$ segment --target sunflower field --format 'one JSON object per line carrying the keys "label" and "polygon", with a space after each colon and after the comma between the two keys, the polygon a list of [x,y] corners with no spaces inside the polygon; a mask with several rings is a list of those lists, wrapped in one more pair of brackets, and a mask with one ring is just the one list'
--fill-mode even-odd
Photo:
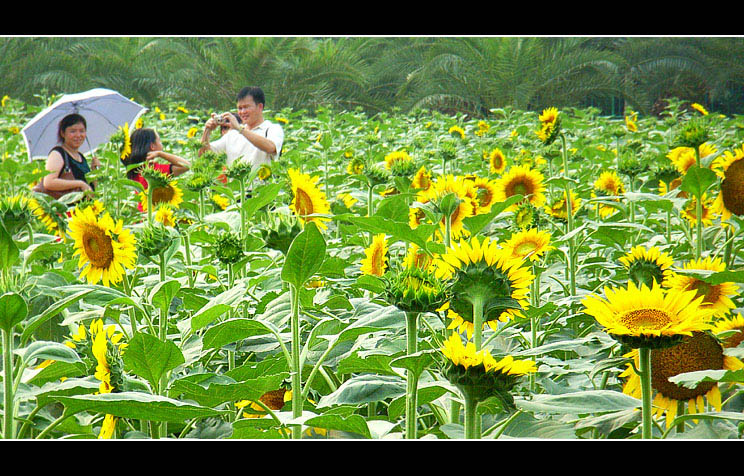
{"label": "sunflower field", "polygon": [[[286,136],[281,157],[254,171],[238,160],[228,168],[217,153],[197,154],[204,123],[212,111],[193,110],[186,104],[152,104],[139,122],[122,129],[95,152],[103,166],[90,173],[97,185],[94,197],[71,194],[57,200],[30,190],[45,174],[43,161],[29,161],[20,130],[41,108],[5,96],[0,109],[0,175],[5,184],[0,203],[0,325],[2,332],[2,436],[6,439],[664,439],[735,439],[744,437],[744,298],[744,117],[728,117],[673,99],[659,117],[602,117],[596,109],[552,108],[537,112],[502,108],[482,119],[423,110],[375,114],[325,109],[265,111],[265,119],[281,124]],[[150,188],[128,179],[119,160],[132,129],[145,126],[159,132],[165,150],[189,159],[191,170],[177,177],[144,172]]]}

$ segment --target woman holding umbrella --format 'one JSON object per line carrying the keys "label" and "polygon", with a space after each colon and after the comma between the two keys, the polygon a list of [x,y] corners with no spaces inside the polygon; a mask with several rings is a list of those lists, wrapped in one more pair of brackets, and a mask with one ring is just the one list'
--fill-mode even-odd
{"label": "woman holding umbrella", "polygon": [[90,166],[85,157],[79,150],[85,141],[87,130],[87,124],[85,119],[82,115],[74,113],[66,116],[59,122],[57,135],[59,144],[50,151],[46,163],[46,170],[50,173],[42,179],[43,187],[47,193],[60,196],[73,191],[92,191],[95,186],[86,180],[86,175],[92,168],[96,168],[101,165],[98,157],[92,157]]}

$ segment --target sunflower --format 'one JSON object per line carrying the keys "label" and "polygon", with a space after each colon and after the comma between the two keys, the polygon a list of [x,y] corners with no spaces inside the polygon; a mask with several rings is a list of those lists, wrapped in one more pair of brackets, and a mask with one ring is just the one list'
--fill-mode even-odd
{"label": "sunflower", "polygon": [[490,129],[490,125],[481,119],[478,123],[478,129],[474,132],[478,137],[482,137],[483,135],[487,134]]}
{"label": "sunflower", "polygon": [[494,148],[487,157],[489,164],[490,172],[499,175],[503,173],[506,167],[506,160],[505,156],[502,151],[498,148]]}
{"label": "sunflower", "polygon": [[384,234],[378,234],[373,237],[371,245],[365,250],[365,257],[361,263],[361,273],[367,275],[382,276],[387,268],[388,254],[388,245]]}
{"label": "sunflower", "polygon": [[[694,332],[689,336],[685,336],[679,344],[671,347],[651,350],[651,385],[656,394],[653,401],[656,417],[666,414],[666,426],[670,427],[678,412],[678,402],[688,402],[689,413],[705,413],[705,400],[720,413],[722,405],[720,389],[717,382],[701,382],[696,388],[692,389],[669,382],[669,378],[687,372],[713,370],[736,370],[744,368],[744,363],[733,357],[724,355],[723,348],[716,338],[705,332]],[[629,363],[626,370],[618,376],[628,378],[623,387],[623,393],[640,399],[642,395],[640,378]],[[632,357],[637,368],[639,364],[639,351],[635,349],[625,356]]]}
{"label": "sunflower", "polygon": [[122,219],[115,223],[108,212],[97,218],[91,206],[84,209],[76,208],[72,213],[72,217],[69,223],[68,234],[74,242],[75,251],[73,256],[80,255],[78,267],[82,269],[79,277],[86,278],[90,284],[96,284],[100,281],[106,286],[119,283],[125,274],[124,267],[134,269],[137,257],[135,244],[136,240],[130,230],[124,229]]}
{"label": "sunflower", "polygon": [[[546,198],[544,194],[545,186],[543,182],[544,178],[543,174],[536,170],[521,166],[512,166],[506,174],[496,181],[496,202],[501,202],[515,195],[523,195],[534,207],[541,207],[546,203]],[[516,209],[516,205],[512,205],[505,211],[512,211]]]}
{"label": "sunflower", "polygon": [[[123,365],[119,352],[127,346],[119,341],[124,337],[119,333],[115,333],[115,327],[112,325],[104,327],[102,322],[99,318],[93,322],[90,328],[92,344],[91,351],[97,363],[94,376],[100,381],[99,390],[101,394],[120,391],[123,384]],[[98,439],[109,439],[113,436],[118,418],[108,413],[104,418]]]}
{"label": "sunflower", "polygon": [[418,245],[411,243],[402,262],[404,268],[410,268],[429,269],[433,263],[433,257],[418,247]]}
{"label": "sunflower", "polygon": [[[289,400],[289,396],[286,389],[281,388],[281,389],[269,391],[265,393],[259,398],[260,402],[273,411],[281,410]],[[242,415],[246,418],[260,418],[267,412],[262,406],[255,402],[248,400],[242,400],[235,403],[236,408],[241,409],[248,407],[256,413],[243,412]]]}
{"label": "sunflower", "polygon": [[460,336],[453,333],[444,343],[440,350],[447,360],[444,369],[444,375],[449,381],[478,402],[493,396],[499,396],[508,404],[514,402],[509,396],[504,394],[516,386],[520,377],[538,371],[535,362],[531,360],[516,360],[513,356],[508,355],[498,360],[494,358],[488,349],[476,350],[475,343],[468,341],[464,346]]}
{"label": "sunflower", "polygon": [[448,134],[449,134],[454,137],[462,139],[466,138],[465,137],[465,130],[460,127],[456,125],[454,125],[448,129]]}
{"label": "sunflower", "polygon": [[131,140],[128,122],[123,125],[119,128],[122,136],[121,137],[120,155],[120,159],[124,160],[124,159],[128,158],[132,151],[131,144]]}
{"label": "sunflower", "polygon": [[259,168],[259,169],[257,173],[257,177],[261,180],[265,181],[269,179],[272,175],[272,171],[270,166],[266,164],[262,164]]}
{"label": "sunflower", "polygon": [[310,215],[325,215],[330,214],[330,206],[327,200],[325,193],[320,191],[316,184],[319,178],[310,176],[302,173],[296,169],[289,169],[288,172],[290,178],[293,197],[290,207],[303,225],[307,222],[315,222],[318,227],[322,229],[327,229],[325,222],[330,221],[330,218]]}
{"label": "sunflower", "polygon": [[351,209],[352,206],[357,203],[358,200],[348,193],[339,193],[336,198],[344,204],[344,205],[347,209]]}
{"label": "sunflower", "polygon": [[686,191],[678,190],[682,182],[682,177],[677,177],[668,182],[662,181],[664,180],[659,180],[659,186],[658,195],[664,196],[673,191],[677,190],[675,197],[678,198],[687,198],[688,195]]}
{"label": "sunflower", "polygon": [[[563,221],[567,221],[567,213],[566,192],[564,191],[561,197],[550,204],[545,206],[544,208],[545,212],[554,218]],[[572,215],[575,216],[581,205],[581,198],[572,190],[570,190]]]}
{"label": "sunflower", "polygon": [[442,308],[452,320],[449,329],[458,328],[459,332],[466,331],[469,337],[473,335],[473,301],[483,300],[483,318],[493,330],[498,329],[496,321],[506,322],[511,319],[524,316],[521,311],[527,308],[529,304],[527,295],[534,276],[521,259],[513,259],[509,253],[487,237],[482,242],[473,236],[469,241],[461,240],[448,248],[445,254],[441,255],[434,260],[435,273],[438,278],[453,281],[451,290],[452,300]]}
{"label": "sunflower", "polygon": [[225,196],[221,194],[215,193],[211,196],[212,201],[222,210],[226,209],[230,202],[230,200]]}
{"label": "sunflower", "polygon": [[662,252],[656,247],[647,248],[641,244],[632,248],[631,251],[619,259],[620,263],[628,270],[629,279],[639,286],[644,283],[647,286],[652,286],[653,282],[661,283],[672,275],[671,267],[674,263],[672,257],[666,253]]}
{"label": "sunflower", "polygon": [[431,177],[431,173],[427,171],[425,166],[421,166],[412,179],[411,188],[418,189],[426,191],[431,187],[432,183]]}
{"label": "sunflower", "polygon": [[709,321],[713,312],[703,307],[703,296],[697,296],[695,292],[678,289],[664,290],[656,281],[650,289],[647,285],[636,286],[635,282],[629,281],[626,288],[604,289],[605,298],[599,297],[593,294],[583,299],[584,312],[594,317],[607,333],[632,347],[650,347],[658,344],[665,345],[677,342],[679,336],[690,335],[694,332],[707,330],[711,328]]}
{"label": "sunflower", "polygon": [[395,151],[388,154],[384,158],[386,170],[390,170],[397,164],[410,162],[414,159],[405,151]]}
{"label": "sunflower", "polygon": [[347,173],[351,175],[357,175],[362,174],[365,165],[363,160],[357,157],[353,157],[348,163],[346,169]]}
{"label": "sunflower", "polygon": [[171,227],[175,226],[175,222],[174,215],[173,211],[171,207],[165,204],[160,204],[154,217],[156,221],[161,223],[165,226],[169,226]]}
{"label": "sunflower", "polygon": [[[183,200],[183,192],[177,184],[177,181],[172,181],[162,186],[157,186],[153,188],[152,195],[153,208],[161,204],[165,204],[174,209],[178,209]],[[142,211],[147,212],[148,207],[147,190],[139,193],[141,207]]]}
{"label": "sunflower", "polygon": [[[698,297],[703,298],[702,308],[712,310],[716,316],[721,316],[736,307],[731,298],[738,295],[738,286],[732,282],[725,282],[718,284],[711,284],[693,276],[675,273],[667,278],[662,284],[667,288],[684,291],[694,291]],[[692,260],[684,264],[683,269],[688,271],[721,272],[726,270],[726,266],[720,258],[712,259],[708,257],[700,260]]]}
{"label": "sunflower", "polygon": [[[472,182],[467,180],[462,177],[456,177],[449,174],[445,176],[440,176],[434,181],[429,189],[425,190],[419,191],[417,195],[417,201],[421,203],[427,203],[432,202],[438,206],[441,199],[450,194],[455,194],[459,200],[459,204],[450,217],[450,231],[452,239],[458,239],[462,236],[469,236],[469,231],[464,226],[464,219],[471,216],[475,215],[476,205],[473,198],[477,195]],[[410,217],[410,221],[412,228],[419,225],[423,217],[423,211],[419,209],[412,209]],[[445,217],[443,215],[440,225],[441,231],[444,232],[446,227]]]}
{"label": "sunflower", "polygon": [[722,345],[726,348],[733,348],[738,346],[744,339],[744,317],[739,313],[735,317],[730,315],[716,320],[714,322],[713,334],[718,336],[724,333],[726,334],[722,338]]}
{"label": "sunflower", "polygon": [[[609,196],[619,196],[624,194],[625,192],[624,186],[621,179],[615,171],[606,171],[601,173],[599,178],[594,182],[593,187],[592,198],[595,198]],[[602,218],[606,218],[614,213],[616,209],[611,206],[603,204],[597,204],[597,208],[598,212]],[[620,198],[615,198],[614,201],[619,202]]]}
{"label": "sunflower", "polygon": [[559,112],[554,106],[543,110],[542,114],[539,115],[540,129],[536,130],[535,133],[541,141],[547,145],[550,145],[557,137],[560,132],[561,124]]}
{"label": "sunflower", "polygon": [[[685,174],[689,168],[696,164],[697,158],[696,160],[695,149],[691,147],[680,146],[673,149],[667,154],[667,156],[681,174]],[[698,149],[701,160],[708,156],[717,152],[717,149],[712,145],[706,142],[700,145]]]}
{"label": "sunflower", "polygon": [[474,215],[489,213],[493,205],[496,201],[497,190],[496,189],[496,182],[485,178],[476,177],[470,181],[472,184],[474,193],[471,197],[472,201],[475,206]]}
{"label": "sunflower", "polygon": [[626,127],[629,132],[635,132],[638,130],[637,125],[637,112],[631,112],[630,115],[626,115],[625,118],[625,123]]}
{"label": "sunflower", "polygon": [[721,185],[720,192],[714,204],[715,210],[721,214],[723,220],[728,220],[732,214],[740,216],[744,216],[744,146],[739,148],[735,148],[733,153],[726,151],[723,155],[716,158],[711,167],[722,180]]}
{"label": "sunflower", "polygon": [[522,260],[528,258],[531,262],[540,259],[547,251],[555,249],[550,243],[551,237],[550,233],[533,228],[528,230],[519,231],[511,236],[503,245],[503,249],[514,259],[518,259]]}
{"label": "sunflower", "polygon": [[702,105],[698,103],[692,103],[690,107],[703,115],[708,115],[708,111]]}
{"label": "sunflower", "polygon": [[67,238],[66,233],[66,223],[59,213],[53,209],[54,205],[44,200],[38,201],[34,198],[30,198],[28,202],[28,207],[36,217],[44,226],[49,233],[58,236],[65,242]]}
{"label": "sunflower", "polygon": [[[717,215],[716,208],[714,205],[714,200],[710,199],[704,192],[701,202],[702,204],[701,211],[702,209],[701,221],[704,227],[711,226]],[[691,226],[695,226],[697,223],[697,215],[696,211],[697,201],[697,197],[692,197],[686,202],[684,207],[680,211],[681,216],[687,219]]]}

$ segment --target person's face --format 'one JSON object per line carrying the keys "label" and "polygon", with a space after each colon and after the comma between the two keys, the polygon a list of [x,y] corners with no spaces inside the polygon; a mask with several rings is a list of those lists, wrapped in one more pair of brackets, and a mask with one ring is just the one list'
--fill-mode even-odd
{"label": "person's face", "polygon": [[159,134],[155,133],[155,140],[151,145],[150,147],[152,151],[162,151],[163,149],[162,143]]}
{"label": "person's face", "polygon": [[237,112],[244,124],[254,125],[260,117],[263,108],[263,104],[256,104],[252,96],[249,95],[237,102]]}
{"label": "person's face", "polygon": [[63,143],[68,146],[72,148],[76,149],[82,146],[85,140],[86,136],[86,126],[82,123],[78,123],[67,127],[67,128],[62,131],[62,135]]}

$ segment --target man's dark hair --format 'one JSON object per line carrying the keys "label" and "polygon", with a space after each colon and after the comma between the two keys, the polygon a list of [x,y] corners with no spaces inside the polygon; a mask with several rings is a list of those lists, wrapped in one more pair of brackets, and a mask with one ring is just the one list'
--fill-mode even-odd
{"label": "man's dark hair", "polygon": [[241,100],[248,96],[251,96],[256,105],[261,104],[265,105],[265,96],[263,91],[260,87],[254,86],[249,87],[245,87],[240,90],[237,96],[237,101]]}

